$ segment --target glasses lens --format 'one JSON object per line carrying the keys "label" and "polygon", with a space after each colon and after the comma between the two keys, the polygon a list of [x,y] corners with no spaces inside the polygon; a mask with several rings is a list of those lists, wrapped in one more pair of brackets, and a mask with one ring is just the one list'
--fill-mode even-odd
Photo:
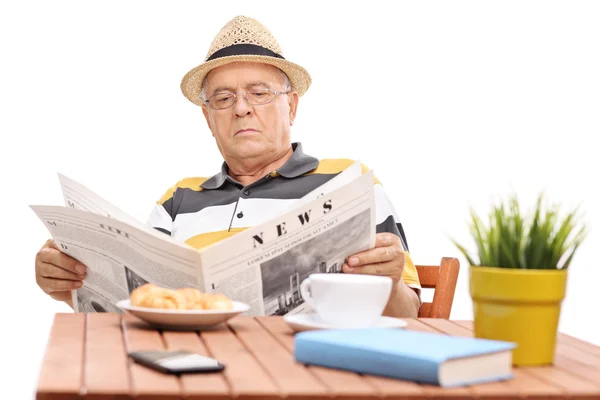
{"label": "glasses lens", "polygon": [[250,91],[246,94],[249,103],[255,105],[260,105],[269,103],[273,98],[273,93],[268,89],[259,89]]}
{"label": "glasses lens", "polygon": [[209,100],[209,104],[212,108],[217,109],[222,109],[230,107],[234,101],[234,95],[231,93],[220,93],[212,96]]}

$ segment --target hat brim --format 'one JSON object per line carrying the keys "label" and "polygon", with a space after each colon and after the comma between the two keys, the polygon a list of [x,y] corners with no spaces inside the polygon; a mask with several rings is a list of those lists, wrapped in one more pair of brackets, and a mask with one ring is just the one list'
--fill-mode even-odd
{"label": "hat brim", "polygon": [[272,65],[282,70],[287,75],[294,90],[301,96],[307,91],[312,81],[308,72],[300,66],[287,60],[268,56],[258,55],[234,55],[223,57],[206,62],[189,71],[183,78],[181,84],[181,90],[186,98],[193,103],[200,106],[203,104],[201,97],[202,84],[205,76],[211,70],[217,67],[235,62],[254,62]]}

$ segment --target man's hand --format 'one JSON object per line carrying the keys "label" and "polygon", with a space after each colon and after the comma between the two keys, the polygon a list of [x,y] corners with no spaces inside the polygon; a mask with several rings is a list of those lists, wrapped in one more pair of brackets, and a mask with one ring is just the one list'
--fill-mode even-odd
{"label": "man's hand", "polygon": [[392,290],[387,304],[382,315],[400,318],[417,318],[420,302],[419,297],[415,291],[407,286],[402,279],[405,262],[405,254],[399,237],[391,233],[378,233],[376,236],[375,248],[350,256],[347,261],[342,267],[344,273],[377,275],[390,277],[393,281]]}
{"label": "man's hand", "polygon": [[64,301],[71,305],[71,290],[79,288],[83,285],[83,280],[86,275],[86,267],[73,258],[61,252],[54,241],[50,238],[37,253],[35,261],[36,282],[42,290],[56,300]]}
{"label": "man's hand", "polygon": [[378,233],[376,236],[375,248],[362,252],[350,256],[342,267],[344,273],[364,274],[385,276],[389,276],[393,281],[393,287],[396,287],[402,276],[405,261],[403,248],[399,237],[391,233]]}

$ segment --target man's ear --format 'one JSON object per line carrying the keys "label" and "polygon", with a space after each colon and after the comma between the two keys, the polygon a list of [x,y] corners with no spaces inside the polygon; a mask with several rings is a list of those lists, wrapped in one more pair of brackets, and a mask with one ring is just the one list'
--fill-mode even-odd
{"label": "man's ear", "polygon": [[203,114],[205,118],[207,124],[211,132],[213,137],[214,137],[214,133],[210,122],[210,117],[207,109],[205,105],[204,105],[202,106],[201,106]]}
{"label": "man's ear", "polygon": [[289,114],[290,126],[294,125],[293,124],[295,119],[299,101],[299,97],[298,93],[294,91],[290,96],[288,96],[289,101],[288,101],[290,112],[289,110]]}

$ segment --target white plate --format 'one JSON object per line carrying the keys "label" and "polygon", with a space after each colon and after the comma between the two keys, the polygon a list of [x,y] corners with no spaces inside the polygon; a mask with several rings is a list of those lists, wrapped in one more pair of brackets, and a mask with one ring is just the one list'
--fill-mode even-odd
{"label": "white plate", "polygon": [[[352,329],[348,327],[340,327],[325,322],[316,314],[300,314],[290,315],[288,314],[284,316],[285,322],[296,332],[321,329]],[[377,322],[368,328],[403,328],[407,326],[407,324],[405,320],[397,318],[382,316]]]}
{"label": "white plate", "polygon": [[157,328],[181,330],[199,330],[215,326],[249,310],[249,305],[241,302],[232,301],[234,307],[230,310],[191,310],[161,309],[132,306],[129,299],[125,299],[115,303],[118,307],[135,316],[149,324]]}

